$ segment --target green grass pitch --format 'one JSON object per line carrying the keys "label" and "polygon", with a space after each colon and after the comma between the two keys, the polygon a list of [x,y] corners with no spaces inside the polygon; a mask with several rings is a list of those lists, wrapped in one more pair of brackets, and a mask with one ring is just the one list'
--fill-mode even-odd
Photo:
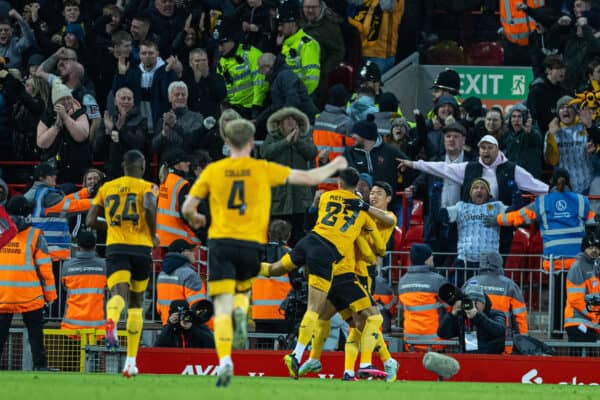
{"label": "green grass pitch", "polygon": [[400,381],[390,384],[380,381],[344,382],[340,380],[330,380],[305,378],[297,381],[285,378],[245,377],[234,377],[229,388],[215,388],[216,377],[168,375],[140,375],[129,380],[118,375],[92,374],[19,372],[0,372],[0,398],[4,400],[72,400],[164,400],[211,400],[215,399],[272,400],[316,399],[323,400],[341,399],[346,400],[392,400],[408,399],[463,400],[474,399],[478,400],[565,399],[589,400],[600,399],[600,389],[596,387],[557,385],[542,385],[442,382],[414,382]]}

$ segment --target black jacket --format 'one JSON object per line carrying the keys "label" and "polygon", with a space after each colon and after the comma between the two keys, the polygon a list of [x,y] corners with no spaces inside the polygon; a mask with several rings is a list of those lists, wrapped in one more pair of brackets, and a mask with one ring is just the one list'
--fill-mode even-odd
{"label": "black jacket", "polygon": [[538,125],[543,136],[547,132],[549,123],[557,115],[556,104],[558,100],[564,95],[567,94],[562,86],[553,84],[545,78],[541,81],[536,79],[531,85],[527,100],[527,107],[531,112],[533,120],[538,122]]}
{"label": "black jacket", "polygon": [[188,101],[188,106],[191,111],[199,112],[205,117],[211,116],[218,120],[221,113],[220,109],[221,103],[227,98],[227,91],[224,79],[221,75],[211,72],[206,78],[202,78],[196,83],[193,72],[189,67],[184,69],[182,77],[182,81],[186,83],[189,92]]}
{"label": "black jacket", "polygon": [[306,114],[311,124],[314,123],[315,116],[318,112],[317,108],[310,97],[303,82],[298,77],[287,65],[283,57],[278,56],[272,68],[272,70],[267,76],[267,80],[270,84],[269,95],[271,104],[257,116],[257,126],[262,127],[266,126],[267,119],[276,111],[284,107],[293,107],[297,108]]}
{"label": "black jacket", "polygon": [[481,313],[477,313],[475,317],[471,320],[467,319],[463,311],[459,312],[457,317],[450,313],[446,313],[441,320],[437,333],[440,338],[447,339],[458,337],[461,352],[466,354],[465,335],[466,331],[476,330],[478,347],[478,351],[469,351],[469,353],[490,354],[499,354],[503,353],[505,346],[506,324],[506,316],[501,312],[491,309],[491,300],[486,295],[486,309]]}
{"label": "black jacket", "polygon": [[203,324],[199,324],[194,321],[190,329],[184,329],[178,324],[173,324],[169,323],[165,325],[158,336],[154,345],[156,347],[190,348],[215,348],[213,333]]}

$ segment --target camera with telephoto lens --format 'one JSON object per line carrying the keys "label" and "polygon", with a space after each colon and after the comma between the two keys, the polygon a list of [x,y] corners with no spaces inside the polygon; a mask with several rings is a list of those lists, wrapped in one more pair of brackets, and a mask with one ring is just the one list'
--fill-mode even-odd
{"label": "camera with telephoto lens", "polygon": [[584,300],[586,304],[586,308],[588,312],[592,312],[600,314],[600,309],[596,308],[594,308],[600,306],[600,294],[589,294],[585,295]]}
{"label": "camera with telephoto lens", "polygon": [[180,306],[177,309],[177,311],[178,317],[180,322],[192,322],[194,318],[194,313],[190,310],[187,308]]}
{"label": "camera with telephoto lens", "polygon": [[473,300],[463,293],[461,289],[449,283],[446,283],[440,287],[438,291],[438,295],[445,303],[449,305],[453,305],[457,301],[461,300],[461,306],[463,311],[471,310],[474,306]]}

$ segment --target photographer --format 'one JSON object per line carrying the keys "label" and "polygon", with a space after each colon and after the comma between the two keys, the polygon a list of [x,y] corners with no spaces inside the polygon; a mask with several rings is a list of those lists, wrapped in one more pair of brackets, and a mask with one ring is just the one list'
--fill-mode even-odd
{"label": "photographer", "polygon": [[599,273],[597,263],[600,256],[600,238],[597,233],[588,233],[583,239],[581,247],[582,253],[579,254],[575,262],[568,272],[566,283],[566,292],[565,321],[564,326],[567,333],[569,342],[594,342],[598,339],[598,335],[600,319],[599,307],[588,308],[587,295],[600,295]]}
{"label": "photographer", "polygon": [[451,313],[447,313],[441,320],[437,333],[440,338],[449,339],[459,336],[460,352],[465,353],[496,354],[503,354],[505,343],[505,332],[506,320],[503,313],[491,309],[491,302],[480,285],[468,285],[463,294],[456,297]]}
{"label": "photographer", "polygon": [[201,348],[214,348],[214,338],[212,333],[204,323],[209,319],[212,312],[203,307],[211,303],[204,301],[195,304],[192,311],[185,300],[175,300],[170,304],[168,322],[163,328],[155,343],[155,347]]}

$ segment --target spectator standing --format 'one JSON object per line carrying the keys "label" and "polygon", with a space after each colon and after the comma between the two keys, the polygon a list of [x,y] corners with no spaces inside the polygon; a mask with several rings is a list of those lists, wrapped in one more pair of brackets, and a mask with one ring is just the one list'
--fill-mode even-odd
{"label": "spectator standing", "polygon": [[300,12],[296,4],[292,1],[288,1],[277,8],[276,20],[278,25],[277,46],[281,45],[281,54],[285,60],[285,62],[304,84],[309,95],[315,91],[319,84],[319,80],[321,75],[320,54],[320,47],[319,42],[299,27],[300,17]]}
{"label": "spectator standing", "polygon": [[35,42],[35,37],[31,28],[18,11],[13,8],[8,13],[8,17],[13,18],[17,23],[21,32],[22,37],[15,37],[11,23],[7,19],[0,21],[0,53],[5,60],[6,67],[21,69],[24,65],[24,56],[30,48],[34,46]]}
{"label": "spectator standing", "polygon": [[[385,0],[380,2],[364,1],[360,1],[355,10],[355,15],[349,19],[350,24],[354,26],[359,31],[362,44],[362,57],[375,62],[383,74],[396,63],[395,57],[398,44],[399,28],[401,20],[404,14],[405,0]],[[375,14],[379,15],[379,18],[368,18]]]}
{"label": "spectator standing", "polygon": [[241,30],[244,32],[243,43],[257,48],[262,52],[273,51],[273,46],[271,36],[272,32],[271,21],[271,6],[266,1],[260,0],[245,0],[237,9],[234,15],[237,20],[242,21]]}
{"label": "spectator standing", "polygon": [[149,7],[147,14],[150,21],[150,32],[156,34],[159,39],[158,44],[158,51],[165,56],[172,55],[172,44],[179,32],[183,31],[184,25],[190,13],[183,7],[176,7],[176,0],[154,0],[153,5]]}
{"label": "spectator standing", "polygon": [[529,172],[535,179],[540,179],[542,172],[542,139],[541,134],[538,128],[526,107],[520,103],[513,106],[509,111],[507,115],[507,123],[505,133],[500,142],[500,147],[508,159]]}
{"label": "spectator standing", "polygon": [[80,182],[82,177],[82,172],[91,166],[92,154],[89,137],[90,133],[90,128],[84,108],[73,98],[72,90],[56,79],[53,83],[51,96],[53,108],[48,107],[37,126],[37,144],[42,150],[42,161],[54,163],[58,168],[58,177],[60,181],[73,183]]}
{"label": "spectator standing", "polygon": [[61,271],[61,281],[67,293],[65,312],[61,324],[61,329],[102,329],[106,323],[105,319],[104,304],[106,281],[106,269],[105,260],[97,256],[95,251],[96,241],[93,231],[81,231],[77,237],[77,251],[75,257],[62,264]]}
{"label": "spectator standing", "polygon": [[546,162],[556,168],[565,168],[569,173],[573,192],[582,193],[588,193],[593,176],[592,171],[591,154],[596,146],[590,142],[590,136],[588,132],[592,129],[597,130],[593,126],[592,113],[591,109],[582,109],[577,120],[578,114],[574,105],[569,103],[574,99],[569,96],[562,96],[556,104],[557,116],[549,123],[549,129],[545,136],[544,153]]}
{"label": "spectator standing", "polygon": [[269,118],[271,114],[284,107],[294,107],[305,113],[310,122],[313,123],[318,110],[308,93],[305,86],[295,73],[286,64],[284,59],[280,56],[277,57],[270,53],[264,53],[259,60],[259,71],[264,74],[269,85],[269,93],[271,104],[258,115],[256,119],[256,125],[261,128],[266,120]]}
{"label": "spectator standing", "polygon": [[547,132],[549,124],[559,111],[555,108],[557,102],[566,92],[561,84],[565,78],[565,65],[561,55],[551,55],[544,58],[545,78],[542,80],[535,80],[531,85],[527,99],[527,106],[531,112],[534,122],[537,122],[541,132]]}
{"label": "spectator standing", "polygon": [[443,95],[436,101],[431,118],[428,121],[418,109],[414,113],[416,124],[416,138],[410,141],[409,146],[411,150],[410,154],[415,157],[424,148],[426,160],[430,160],[444,156],[444,134],[442,130],[444,126],[451,125],[459,121],[460,116],[458,104],[453,96],[447,95]]}
{"label": "spectator standing", "polygon": [[[36,130],[40,118],[46,109],[50,100],[50,88],[46,82],[42,79],[37,77],[30,77],[24,84],[19,83],[17,79],[7,77],[8,81],[5,81],[5,87],[10,88],[10,94],[16,98],[16,102],[11,113],[13,120],[13,147],[9,148],[15,153],[8,159],[16,159],[29,161],[40,160],[40,151],[36,144]],[[14,84],[11,88],[11,83]],[[12,81],[10,84],[8,80]]]}
{"label": "spectator standing", "polygon": [[182,79],[189,89],[188,106],[191,111],[197,112],[206,117],[210,116],[217,119],[221,116],[221,106],[227,95],[227,90],[225,82],[222,75],[217,74],[210,70],[208,55],[204,49],[197,48],[190,51],[189,58],[189,67],[183,70]]}
{"label": "spectator standing", "polygon": [[7,211],[15,223],[18,229],[18,233],[0,252],[0,262],[4,265],[16,266],[21,268],[1,269],[0,274],[0,355],[4,348],[14,314],[21,313],[27,329],[33,358],[33,370],[49,371],[47,357],[43,342],[43,311],[45,304],[53,302],[57,298],[55,282],[47,247],[42,230],[32,227],[28,218],[31,208],[27,200],[22,196],[14,196],[7,205]]}
{"label": "spectator standing", "polygon": [[[267,121],[268,133],[260,149],[261,158],[299,170],[309,170],[317,155],[317,150],[309,134],[310,126],[307,116],[298,109],[290,107],[284,107],[272,114]],[[271,216],[286,220],[292,224],[292,234],[290,242],[292,246],[304,235],[303,230],[304,214],[307,208],[311,205],[313,197],[312,189],[310,187],[286,185],[272,188]]]}
{"label": "spectator standing", "polygon": [[[446,313],[446,309],[438,299],[438,291],[441,286],[448,283],[444,277],[435,271],[431,247],[424,244],[412,244],[410,251],[410,257],[411,265],[406,273],[398,283],[398,299],[403,311],[403,329],[404,337],[408,343],[404,345],[406,351],[427,351],[429,346],[409,343],[412,342],[439,340],[438,329],[442,316]],[[433,345],[433,350],[441,347]]]}

